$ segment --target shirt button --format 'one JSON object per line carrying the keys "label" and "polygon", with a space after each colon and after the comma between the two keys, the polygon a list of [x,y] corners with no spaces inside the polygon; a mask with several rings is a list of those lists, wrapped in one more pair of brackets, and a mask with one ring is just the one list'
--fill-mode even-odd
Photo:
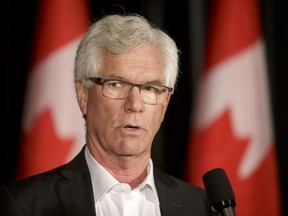
{"label": "shirt button", "polygon": [[130,190],[130,186],[126,184],[118,184],[120,185],[116,185],[118,186],[116,187],[118,191],[123,192],[125,191],[129,191]]}

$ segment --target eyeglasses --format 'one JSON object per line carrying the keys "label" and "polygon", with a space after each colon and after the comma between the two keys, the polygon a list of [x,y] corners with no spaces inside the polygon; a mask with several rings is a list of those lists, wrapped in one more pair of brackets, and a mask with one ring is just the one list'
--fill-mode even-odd
{"label": "eyeglasses", "polygon": [[108,78],[92,77],[88,79],[92,81],[96,84],[101,85],[102,85],[102,94],[107,97],[109,98],[118,99],[123,99],[127,98],[133,87],[138,87],[141,94],[141,98],[144,103],[152,105],[160,104],[164,103],[168,96],[169,92],[172,92],[173,88],[158,84],[138,84],[129,82],[125,80],[118,79],[112,78]]}

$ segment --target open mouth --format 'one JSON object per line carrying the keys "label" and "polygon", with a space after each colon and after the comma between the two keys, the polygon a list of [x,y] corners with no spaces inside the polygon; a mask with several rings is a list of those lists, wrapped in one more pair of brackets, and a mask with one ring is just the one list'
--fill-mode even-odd
{"label": "open mouth", "polygon": [[127,125],[123,128],[132,129],[140,129],[138,128],[140,127],[131,125]]}

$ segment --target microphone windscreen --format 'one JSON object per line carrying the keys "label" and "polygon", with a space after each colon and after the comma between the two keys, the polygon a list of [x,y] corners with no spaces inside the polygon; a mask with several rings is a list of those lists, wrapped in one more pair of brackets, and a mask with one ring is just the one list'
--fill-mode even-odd
{"label": "microphone windscreen", "polygon": [[233,191],[228,178],[224,170],[220,168],[216,168],[216,169],[211,170],[204,174],[202,178],[207,195],[208,198],[212,206],[213,204],[228,200],[234,200],[235,198]]}

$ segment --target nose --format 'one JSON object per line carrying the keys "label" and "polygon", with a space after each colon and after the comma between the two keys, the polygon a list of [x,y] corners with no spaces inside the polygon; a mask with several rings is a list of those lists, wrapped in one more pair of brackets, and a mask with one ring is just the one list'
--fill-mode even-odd
{"label": "nose", "polygon": [[134,86],[130,91],[128,96],[125,100],[125,111],[130,112],[143,112],[145,107],[143,102],[142,100],[141,91],[140,93],[140,88],[136,86]]}

